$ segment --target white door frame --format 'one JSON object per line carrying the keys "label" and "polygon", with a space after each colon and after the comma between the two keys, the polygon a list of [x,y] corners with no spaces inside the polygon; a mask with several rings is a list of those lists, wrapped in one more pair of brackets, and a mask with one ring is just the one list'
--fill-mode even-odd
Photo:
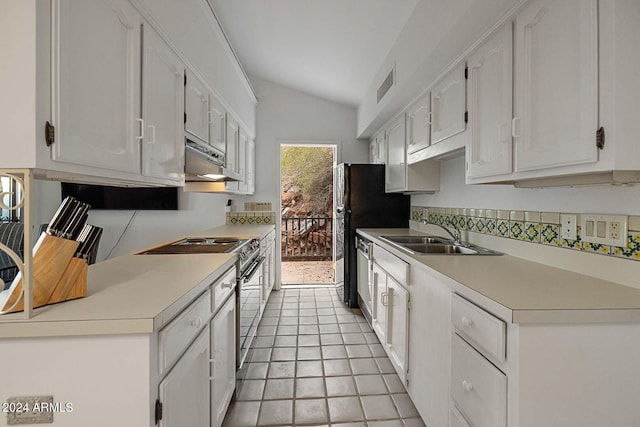
{"label": "white door frame", "polygon": [[[281,211],[281,195],[282,175],[281,166],[282,161],[281,156],[282,148],[289,146],[316,147],[333,147],[334,151],[334,161],[333,168],[335,169],[336,165],[340,163],[341,159],[341,155],[342,141],[320,140],[278,140],[279,153],[278,158],[278,199],[280,204],[276,211],[276,235],[280,237],[276,239],[276,283],[273,289],[280,290],[282,283],[281,268],[282,264],[281,251],[281,223],[282,218]],[[333,183],[334,199],[333,203],[335,206],[335,182]]]}

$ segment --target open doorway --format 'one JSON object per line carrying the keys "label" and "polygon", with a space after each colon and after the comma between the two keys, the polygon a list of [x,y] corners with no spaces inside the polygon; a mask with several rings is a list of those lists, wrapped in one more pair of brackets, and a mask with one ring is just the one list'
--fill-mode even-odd
{"label": "open doorway", "polygon": [[333,144],[282,144],[280,154],[281,166],[280,170],[281,196],[281,282],[283,286],[328,285],[335,285],[332,257],[333,233],[333,170],[336,163],[337,146]]}

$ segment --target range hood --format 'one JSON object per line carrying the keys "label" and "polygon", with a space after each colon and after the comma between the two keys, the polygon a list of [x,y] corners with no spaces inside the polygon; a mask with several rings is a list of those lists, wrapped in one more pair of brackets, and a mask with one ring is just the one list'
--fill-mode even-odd
{"label": "range hood", "polygon": [[233,181],[239,181],[241,178],[239,174],[224,167],[225,157],[223,153],[212,147],[197,141],[186,139],[185,148],[185,181],[190,182],[196,182],[201,181],[210,182]]}

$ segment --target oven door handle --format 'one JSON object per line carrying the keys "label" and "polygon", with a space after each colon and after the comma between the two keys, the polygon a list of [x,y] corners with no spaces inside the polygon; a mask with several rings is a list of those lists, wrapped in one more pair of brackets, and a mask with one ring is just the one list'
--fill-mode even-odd
{"label": "oven door handle", "polygon": [[262,256],[259,256],[253,263],[250,268],[248,272],[242,275],[241,280],[245,281],[246,282],[250,281],[252,277],[259,268],[266,258]]}

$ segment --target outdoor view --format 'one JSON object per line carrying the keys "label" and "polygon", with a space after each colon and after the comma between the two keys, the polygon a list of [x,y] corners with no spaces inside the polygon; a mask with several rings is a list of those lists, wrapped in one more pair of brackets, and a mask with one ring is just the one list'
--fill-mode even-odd
{"label": "outdoor view", "polygon": [[282,285],[333,284],[332,253],[333,171],[335,147],[331,146],[310,146],[282,146],[281,152],[282,266]]}

